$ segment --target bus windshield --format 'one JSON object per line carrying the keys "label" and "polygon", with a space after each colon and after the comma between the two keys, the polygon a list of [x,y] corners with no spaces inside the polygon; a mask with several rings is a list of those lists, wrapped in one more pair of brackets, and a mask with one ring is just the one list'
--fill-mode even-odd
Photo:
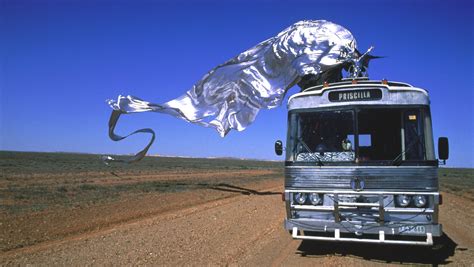
{"label": "bus windshield", "polygon": [[[429,111],[422,108],[355,108],[346,110],[307,112],[298,112],[290,114],[289,135],[289,145],[292,149],[287,150],[288,160],[324,163],[333,162],[356,162],[384,161],[391,162],[395,165],[400,164],[405,161],[416,161],[434,159],[432,148],[431,125],[429,121],[426,126],[425,120],[429,120]],[[427,154],[427,143],[429,150]]]}

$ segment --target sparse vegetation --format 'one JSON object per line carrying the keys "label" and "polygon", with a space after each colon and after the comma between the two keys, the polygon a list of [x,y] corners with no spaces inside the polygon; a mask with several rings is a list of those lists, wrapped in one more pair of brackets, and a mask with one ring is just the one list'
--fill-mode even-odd
{"label": "sparse vegetation", "polygon": [[[204,188],[209,188],[223,182],[238,185],[243,177],[246,183],[253,180],[272,179],[282,179],[283,163],[277,162],[225,159],[174,158],[164,157],[147,157],[137,164],[115,164],[111,166],[107,166],[103,163],[98,155],[83,154],[16,152],[0,151],[0,180],[4,186],[0,188],[0,194],[6,199],[0,205],[0,210],[12,213],[46,210],[50,207],[77,207],[112,201],[123,195],[130,194],[141,194],[157,192],[176,192]],[[267,170],[267,173],[261,174],[239,176],[239,171]],[[165,181],[156,176],[161,174],[168,174]],[[231,173],[235,174],[222,177],[223,173]],[[193,176],[200,174],[203,178],[197,179]]]}
{"label": "sparse vegetation", "polygon": [[441,191],[445,191],[451,193],[467,198],[474,201],[474,169],[450,168],[439,168],[439,182]]}
{"label": "sparse vegetation", "polygon": [[[0,151],[0,179],[2,186],[0,192],[5,201],[0,204],[0,210],[14,213],[31,210],[40,211],[52,206],[82,206],[114,200],[124,194],[139,194],[155,192],[176,192],[204,188],[211,188],[221,183],[231,183],[237,186],[241,181],[238,171],[269,170],[267,174],[245,175],[245,181],[268,179],[282,179],[283,164],[279,162],[227,159],[172,158],[164,157],[148,157],[138,164],[125,165],[117,164],[109,167],[102,163],[98,155],[82,154],[17,152]],[[448,192],[473,200],[474,190],[474,169],[439,168],[440,190]],[[153,179],[154,175],[168,173],[172,176],[164,180]],[[201,179],[195,179],[193,174],[210,173]],[[223,172],[236,172],[236,174],[224,177],[219,176]],[[139,176],[148,176],[145,180],[135,178]],[[217,172],[214,178],[211,170]]]}
{"label": "sparse vegetation", "polygon": [[0,177],[6,178],[8,174],[26,174],[57,173],[72,172],[76,173],[87,172],[117,172],[121,173],[125,172],[133,174],[138,173],[156,172],[162,170],[208,170],[231,169],[235,170],[244,169],[282,169],[282,162],[276,162],[249,160],[229,159],[184,158],[164,157],[146,157],[138,164],[114,164],[107,166],[100,160],[100,155],[86,154],[59,153],[14,152],[8,151],[0,151],[0,167],[2,170]]}
{"label": "sparse vegetation", "polygon": [[262,194],[275,193],[255,190],[267,184],[283,184],[283,163],[274,162],[228,159],[205,159],[148,157],[137,164],[116,164],[109,167],[103,163],[98,155],[55,153],[0,152],[0,237],[0,252],[66,236],[94,230],[100,227],[141,217],[175,208],[243,194]]}
{"label": "sparse vegetation", "polygon": [[[279,162],[272,162],[230,159],[201,159],[148,157],[138,164],[105,166],[97,155],[53,153],[0,152],[0,215],[0,251],[6,251],[50,240],[54,240],[94,230],[111,225],[168,211],[241,195],[278,195],[282,189],[274,190],[275,186],[283,186],[283,164]],[[474,186],[474,174],[472,169],[439,169],[441,190],[456,194],[471,200]]]}

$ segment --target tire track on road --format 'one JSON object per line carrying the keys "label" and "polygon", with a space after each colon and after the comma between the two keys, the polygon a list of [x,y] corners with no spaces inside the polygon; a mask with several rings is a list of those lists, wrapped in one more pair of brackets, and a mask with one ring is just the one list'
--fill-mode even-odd
{"label": "tire track on road", "polygon": [[[71,242],[84,240],[111,233],[121,228],[132,228],[140,225],[141,224],[148,224],[159,219],[161,221],[166,221],[175,219],[216,208],[234,203],[247,196],[236,192],[235,194],[216,199],[190,207],[181,208],[177,210],[172,210],[145,215],[144,217],[137,218],[113,224],[100,229],[77,235],[68,236],[64,239],[41,242],[30,246],[15,249],[0,253],[1,258],[6,258],[15,257],[16,255],[34,253],[54,247],[64,245]],[[260,191],[267,191],[282,190],[282,185],[263,188],[259,188]]]}

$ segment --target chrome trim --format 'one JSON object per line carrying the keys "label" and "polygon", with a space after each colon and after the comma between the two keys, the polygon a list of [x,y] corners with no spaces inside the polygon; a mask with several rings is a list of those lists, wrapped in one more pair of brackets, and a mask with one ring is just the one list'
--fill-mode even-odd
{"label": "chrome trim", "polygon": [[292,209],[299,210],[309,210],[326,211],[333,211],[334,209],[334,207],[332,206],[322,206],[304,205],[290,205],[291,210]]}
{"label": "chrome trim", "polygon": [[[434,209],[414,208],[389,208],[385,207],[384,209],[383,207],[384,212],[400,213],[418,213],[429,214],[434,213]],[[301,210],[324,211],[334,211],[336,207],[332,206],[324,206],[302,205],[290,205],[290,208],[296,210]],[[343,203],[345,204],[340,203],[338,208],[339,210],[344,209],[355,209],[356,206],[363,206],[361,204],[371,204],[372,210],[377,211],[379,208],[379,204],[363,203]],[[360,205],[348,205],[346,204],[358,204]]]}
{"label": "chrome trim", "polygon": [[363,169],[367,168],[386,169],[402,169],[400,168],[407,169],[416,169],[427,168],[431,169],[437,167],[431,166],[320,166],[314,165],[316,166],[285,166],[285,168],[294,168],[298,169],[301,168],[305,169],[306,168],[327,169],[338,168],[345,169],[350,168]]}
{"label": "chrome trim", "polygon": [[355,242],[368,243],[391,244],[417,245],[424,245],[428,246],[433,245],[433,238],[431,233],[426,233],[426,241],[421,241],[399,240],[386,240],[384,231],[379,231],[379,239],[350,238],[345,238],[340,236],[340,229],[335,229],[334,233],[334,237],[310,236],[298,235],[298,228],[293,226],[292,231],[292,237],[295,239],[310,240],[333,241]]}
{"label": "chrome trim", "polygon": [[382,83],[378,84],[377,83],[371,84],[370,83],[366,84],[361,83],[353,84],[346,84],[338,85],[336,84],[332,86],[324,87],[318,90],[311,90],[311,87],[306,89],[302,92],[291,95],[288,101],[289,102],[294,98],[303,96],[312,95],[322,95],[326,91],[341,89],[350,89],[366,87],[372,87],[370,88],[378,87],[382,87],[390,91],[418,91],[422,92],[426,95],[428,95],[427,91],[421,88],[414,87],[410,84],[397,82],[398,83],[408,85],[406,86],[390,86]]}
{"label": "chrome trim", "polygon": [[338,202],[338,205],[341,206],[365,207],[378,207],[380,206],[379,203],[375,204],[376,203],[366,203],[348,202]]}
{"label": "chrome trim", "polygon": [[[420,88],[408,87],[391,87],[386,85],[368,84],[352,84],[350,85],[330,86],[317,91],[311,91],[298,93],[291,96],[288,101],[287,106],[288,110],[299,109],[318,108],[342,106],[363,105],[429,105],[430,103],[429,97],[427,92]],[[342,91],[360,89],[369,89],[371,88],[382,90],[382,98],[378,100],[351,101],[343,102],[330,102],[327,96],[330,91]]]}
{"label": "chrome trim", "polygon": [[385,208],[386,213],[387,212],[398,213],[434,213],[434,211],[433,209],[425,208]]}
{"label": "chrome trim", "polygon": [[361,192],[384,189],[392,191],[396,190],[405,191],[438,191],[438,181],[437,177],[438,169],[434,166],[414,167],[401,167],[391,166],[383,167],[369,166],[361,168],[357,166],[329,166],[325,167],[309,166],[287,166],[285,169],[285,188],[316,188],[330,190],[330,189],[341,190],[352,190],[351,185],[351,181],[356,177],[364,181],[364,187]]}
{"label": "chrome trim", "polygon": [[438,196],[441,194],[438,192],[417,192],[395,191],[362,191],[340,190],[321,190],[299,189],[285,189],[285,192],[292,193],[298,192],[305,193],[313,193],[338,194],[342,194],[363,195],[395,195],[399,194],[414,195],[429,195]]}

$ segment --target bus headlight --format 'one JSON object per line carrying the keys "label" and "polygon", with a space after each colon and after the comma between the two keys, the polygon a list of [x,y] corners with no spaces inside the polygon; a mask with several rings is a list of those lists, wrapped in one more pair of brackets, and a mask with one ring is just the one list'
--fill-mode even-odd
{"label": "bus headlight", "polygon": [[301,205],[305,203],[306,201],[307,195],[304,193],[296,193],[294,196],[294,200],[299,204]]}
{"label": "bus headlight", "polygon": [[415,206],[420,208],[425,206],[427,204],[427,200],[426,196],[422,195],[416,195],[414,198],[414,202]]}
{"label": "bus headlight", "polygon": [[312,205],[316,205],[320,204],[322,199],[321,198],[319,194],[317,193],[312,193],[309,195],[309,199]]}
{"label": "bus headlight", "polygon": [[405,195],[397,195],[396,200],[397,200],[397,204],[402,207],[407,207],[410,203],[411,198],[409,196]]}

